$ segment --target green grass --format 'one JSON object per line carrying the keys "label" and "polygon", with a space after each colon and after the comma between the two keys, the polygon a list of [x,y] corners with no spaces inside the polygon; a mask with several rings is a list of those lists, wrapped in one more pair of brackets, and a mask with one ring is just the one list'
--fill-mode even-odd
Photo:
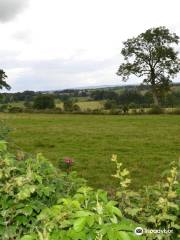
{"label": "green grass", "polygon": [[13,143],[21,147],[24,151],[34,153],[41,152],[51,161],[56,165],[67,156],[71,157],[75,159],[75,164],[74,169],[78,171],[79,175],[85,177],[89,182],[89,184],[95,187],[101,187],[109,189],[114,187],[114,181],[111,176],[114,170],[114,166],[110,159],[112,154],[118,154],[119,161],[123,162],[123,165],[130,170],[133,181],[132,187],[139,188],[143,185],[151,184],[159,180],[162,172],[167,169],[171,161],[177,161],[180,155],[180,116],[176,115],[167,115],[127,116],[120,116],[80,115],[61,115],[39,114],[0,114],[0,119],[5,119],[8,125],[14,129],[10,136]]}

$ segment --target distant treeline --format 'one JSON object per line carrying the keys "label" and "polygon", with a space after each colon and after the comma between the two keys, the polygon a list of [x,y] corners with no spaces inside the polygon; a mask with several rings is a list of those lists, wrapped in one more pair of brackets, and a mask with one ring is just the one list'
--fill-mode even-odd
{"label": "distant treeline", "polygon": [[[106,103],[105,108],[109,109],[116,105],[126,105],[134,107],[150,107],[153,103],[153,98],[147,86],[139,85],[141,86],[135,86],[131,86],[113,87],[97,89],[69,89],[60,91],[46,92],[42,92],[28,91],[13,93],[4,93],[0,94],[0,104],[6,104],[10,103],[23,101],[24,102],[32,102],[38,96],[44,94],[50,94],[54,99],[58,99],[62,101],[67,101],[72,98],[77,100],[78,103],[79,98],[83,98],[87,101],[99,101],[104,100]],[[162,97],[160,95],[159,100],[162,107],[180,107],[180,83],[173,85],[171,92]]]}

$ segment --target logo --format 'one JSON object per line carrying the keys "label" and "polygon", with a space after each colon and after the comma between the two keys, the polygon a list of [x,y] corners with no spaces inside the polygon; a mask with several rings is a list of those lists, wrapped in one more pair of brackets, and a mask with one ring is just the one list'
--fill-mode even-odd
{"label": "logo", "polygon": [[135,234],[139,236],[143,234],[143,228],[139,227],[138,226],[135,230]]}

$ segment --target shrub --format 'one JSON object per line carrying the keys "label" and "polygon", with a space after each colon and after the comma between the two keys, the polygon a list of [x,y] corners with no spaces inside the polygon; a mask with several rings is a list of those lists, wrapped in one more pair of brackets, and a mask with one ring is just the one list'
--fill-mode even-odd
{"label": "shrub", "polygon": [[139,107],[138,106],[137,104],[132,102],[132,103],[129,104],[129,108],[131,109],[135,109]]}
{"label": "shrub", "polygon": [[59,198],[73,195],[79,187],[84,184],[84,180],[79,179],[74,173],[67,174],[59,171],[40,154],[35,158],[30,157],[21,159],[11,154],[7,150],[7,146],[4,141],[0,141],[0,217],[0,239],[4,240],[7,239],[18,239],[29,231],[33,231],[36,227],[36,218],[43,209],[50,207],[57,202]]}
{"label": "shrub", "polygon": [[24,107],[30,109],[34,106],[33,105],[30,101],[25,101],[24,103]]}
{"label": "shrub", "polygon": [[81,109],[79,105],[78,104],[74,104],[72,108],[73,111],[76,112],[81,112]]}
{"label": "shrub", "polygon": [[23,112],[23,108],[19,107],[9,107],[8,110],[10,113],[19,113]]}
{"label": "shrub", "polygon": [[57,204],[49,208],[47,208],[41,211],[37,218],[38,233],[29,235],[32,239],[65,240],[83,240],[90,239],[95,240],[105,239],[109,240],[122,239],[134,240],[138,239],[134,234],[134,230],[137,225],[133,223],[134,222],[123,217],[121,211],[116,207],[117,202],[108,200],[107,193],[101,190],[93,191],[93,189],[89,187],[81,187],[73,197],[65,198],[60,198],[57,203]]}
{"label": "shrub", "polygon": [[117,104],[115,100],[111,100],[109,99],[104,103],[104,107],[107,111],[109,109],[113,109],[117,108]]}
{"label": "shrub", "polygon": [[42,95],[38,95],[34,100],[33,107],[35,109],[51,109],[55,108],[55,104],[54,97],[52,95],[44,94],[40,94]]}
{"label": "shrub", "polygon": [[164,113],[164,110],[160,107],[155,105],[146,113],[153,114],[160,114]]}
{"label": "shrub", "polygon": [[129,110],[129,106],[127,105],[122,105],[121,108],[124,114],[127,114]]}
{"label": "shrub", "polygon": [[8,104],[2,104],[0,107],[0,112],[3,112],[7,110],[8,108]]}
{"label": "shrub", "polygon": [[140,114],[144,114],[145,113],[145,109],[144,108],[140,108],[139,111]]}
{"label": "shrub", "polygon": [[116,173],[112,176],[119,180],[119,190],[116,194],[116,200],[118,200],[123,213],[125,216],[135,221],[144,226],[148,229],[162,229],[171,230],[174,232],[170,234],[147,234],[145,238],[149,240],[162,239],[160,240],[178,239],[178,231],[180,227],[178,223],[179,213],[179,200],[180,186],[178,181],[179,177],[178,165],[172,162],[171,167],[165,174],[166,178],[166,182],[161,182],[153,186],[146,187],[138,192],[135,192],[129,189],[129,187],[131,180],[129,177],[129,171],[122,168],[122,164],[117,161],[117,156],[113,154],[112,160],[116,165]]}
{"label": "shrub", "polygon": [[72,100],[70,99],[68,99],[64,101],[63,104],[64,111],[70,112],[73,111],[73,104],[74,104]]}

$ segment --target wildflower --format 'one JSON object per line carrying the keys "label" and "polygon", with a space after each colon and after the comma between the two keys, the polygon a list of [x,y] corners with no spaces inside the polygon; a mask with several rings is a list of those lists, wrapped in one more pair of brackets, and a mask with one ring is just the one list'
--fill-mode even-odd
{"label": "wildflower", "polygon": [[66,163],[68,165],[72,165],[74,161],[72,160],[74,159],[66,158],[64,159],[64,163]]}

